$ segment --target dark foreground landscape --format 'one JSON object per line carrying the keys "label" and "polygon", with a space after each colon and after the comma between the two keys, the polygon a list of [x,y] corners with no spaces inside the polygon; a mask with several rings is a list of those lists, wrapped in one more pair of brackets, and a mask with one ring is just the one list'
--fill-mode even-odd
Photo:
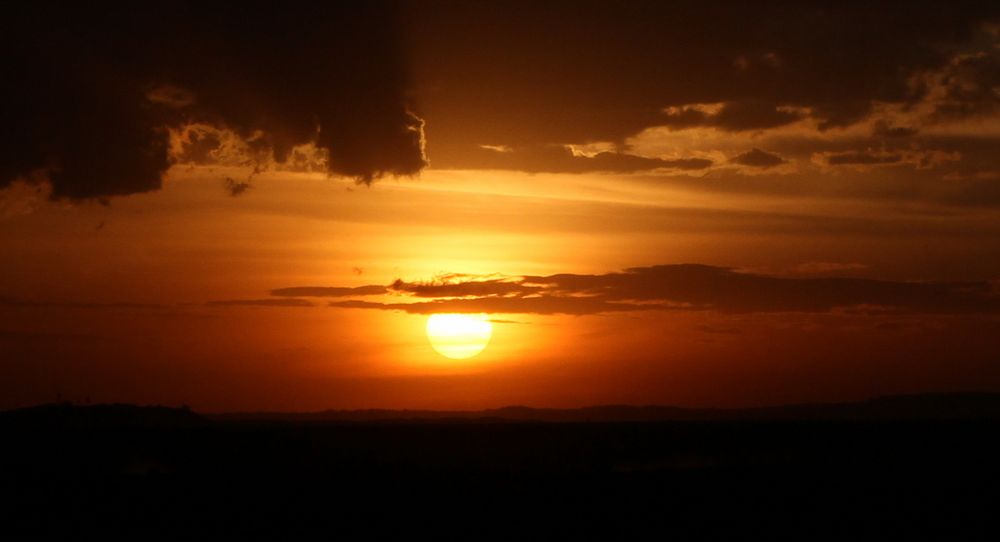
{"label": "dark foreground landscape", "polygon": [[856,539],[865,535],[948,539],[993,538],[1000,530],[1000,394],[947,394],[883,398],[862,403],[745,410],[692,410],[652,407],[602,407],[565,411],[518,408],[452,413],[378,411],[205,416],[178,409],[108,405],[92,406],[50,405],[0,413],[4,533],[35,538],[54,533],[78,537],[89,533],[196,538],[215,533],[283,538],[317,534],[326,538],[430,535],[467,538],[660,537],[677,533],[689,538],[731,538],[783,534],[809,539]]}

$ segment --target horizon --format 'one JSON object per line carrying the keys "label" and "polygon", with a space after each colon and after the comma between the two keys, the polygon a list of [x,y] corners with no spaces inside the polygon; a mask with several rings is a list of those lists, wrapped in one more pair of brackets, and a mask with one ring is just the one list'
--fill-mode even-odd
{"label": "horizon", "polygon": [[[209,418],[238,416],[253,420],[255,416],[292,416],[313,416],[333,414],[395,413],[472,415],[507,411],[559,412],[570,413],[594,410],[628,409],[632,410],[653,409],[680,411],[691,413],[741,413],[748,414],[757,411],[777,411],[803,408],[869,406],[881,403],[902,402],[917,403],[930,400],[964,400],[990,398],[997,399],[1000,407],[1000,391],[980,391],[944,392],[928,392],[908,394],[884,395],[845,401],[771,404],[746,407],[730,407],[698,406],[688,407],[666,404],[598,404],[560,408],[513,404],[480,409],[460,410],[425,409],[391,409],[377,408],[329,409],[310,411],[201,411],[193,409],[188,405],[117,403],[85,403],[68,400],[41,403],[0,410],[0,414],[61,407],[80,408],[127,408],[143,410],[164,410],[188,412]],[[992,416],[988,411],[975,411],[972,416]]]}

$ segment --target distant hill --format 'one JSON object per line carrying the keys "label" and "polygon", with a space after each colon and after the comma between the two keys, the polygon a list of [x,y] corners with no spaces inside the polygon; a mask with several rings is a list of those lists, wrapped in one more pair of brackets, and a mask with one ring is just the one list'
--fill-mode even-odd
{"label": "distant hill", "polygon": [[571,409],[555,409],[514,406],[476,411],[393,410],[384,409],[352,410],[332,410],[308,413],[257,412],[206,415],[209,419],[230,421],[239,420],[329,422],[469,421],[498,422],[617,422],[688,421],[873,420],[1000,419],[1000,393],[942,393],[886,396],[853,403],[823,403],[740,409],[688,408],[665,406],[604,405]]}
{"label": "distant hill", "polygon": [[603,405],[571,409],[556,409],[513,406],[475,411],[400,410],[379,409],[357,410],[332,410],[302,413],[286,412],[259,412],[200,414],[185,408],[120,404],[80,405],[57,403],[0,412],[0,423],[10,426],[20,424],[66,428],[133,427],[186,427],[228,421],[383,423],[400,422],[548,422],[552,423],[690,421],[780,421],[839,420],[850,421],[1000,419],[1000,393],[944,393],[884,396],[859,402],[802,404],[742,409],[686,408],[666,406]]}

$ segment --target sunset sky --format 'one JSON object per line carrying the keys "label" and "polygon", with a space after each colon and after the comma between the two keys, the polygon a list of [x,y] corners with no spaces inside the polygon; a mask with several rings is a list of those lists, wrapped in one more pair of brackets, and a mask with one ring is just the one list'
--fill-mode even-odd
{"label": "sunset sky", "polygon": [[[208,412],[379,408],[476,409],[516,404],[546,407],[622,404],[730,407],[849,400],[896,393],[1000,389],[1000,6],[981,2],[345,2],[274,6],[173,1],[98,10],[85,4],[5,7],[0,163],[0,409],[61,400],[181,405]],[[450,359],[434,349],[425,328],[430,314],[486,314],[493,328],[486,349],[467,359]]]}

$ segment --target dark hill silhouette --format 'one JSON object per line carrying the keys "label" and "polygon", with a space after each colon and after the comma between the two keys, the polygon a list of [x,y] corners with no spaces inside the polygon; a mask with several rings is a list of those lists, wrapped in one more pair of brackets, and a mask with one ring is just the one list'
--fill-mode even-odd
{"label": "dark hill silhouette", "polygon": [[879,420],[939,420],[985,418],[1000,419],[1000,393],[982,392],[956,392],[886,396],[852,403],[821,403],[738,409],[706,408],[688,408],[665,406],[602,405],[571,409],[534,408],[525,406],[513,406],[475,411],[394,410],[382,409],[352,410],[332,410],[308,413],[263,412],[231,413],[208,415],[210,419],[231,421],[236,420],[334,422],[460,421],[497,422],[645,422],[668,421],[740,421]]}

